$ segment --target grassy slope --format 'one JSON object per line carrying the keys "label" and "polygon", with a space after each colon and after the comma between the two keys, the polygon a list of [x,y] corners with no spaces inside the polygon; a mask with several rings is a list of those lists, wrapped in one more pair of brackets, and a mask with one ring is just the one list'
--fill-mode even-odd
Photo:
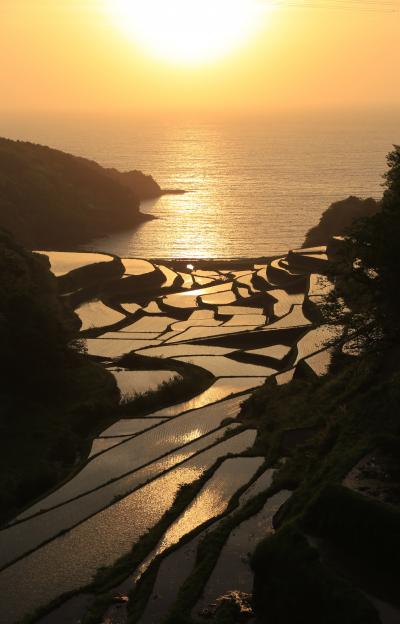
{"label": "grassy slope", "polygon": [[295,492],[278,520],[281,527],[277,534],[259,545],[253,558],[255,574],[255,600],[259,616],[277,624],[289,621],[296,623],[377,622],[377,613],[350,581],[335,573],[318,559],[317,553],[304,538],[305,533],[317,535],[361,561],[364,568],[393,574],[395,565],[384,569],[383,561],[390,559],[390,547],[398,548],[399,511],[392,505],[384,504],[346,490],[340,484],[353,465],[369,451],[382,447],[386,453],[400,447],[400,371],[397,363],[399,351],[395,349],[385,357],[386,366],[372,356],[340,364],[334,373],[314,382],[297,380],[286,386],[278,387],[268,384],[256,392],[245,408],[247,418],[258,423],[260,449],[271,459],[282,454],[285,431],[300,427],[314,427],[313,436],[299,447],[284,451],[288,459],[274,486],[295,488]]}

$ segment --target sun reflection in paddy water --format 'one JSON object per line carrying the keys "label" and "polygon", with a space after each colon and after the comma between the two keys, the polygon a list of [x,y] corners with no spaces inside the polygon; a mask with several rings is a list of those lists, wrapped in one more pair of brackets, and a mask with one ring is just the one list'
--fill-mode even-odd
{"label": "sun reflection in paddy water", "polygon": [[265,458],[255,457],[237,457],[225,460],[212,476],[178,519],[167,529],[157,547],[142,563],[135,575],[134,580],[137,581],[155,557],[172,545],[177,543],[181,538],[212,518],[217,517],[225,511],[234,492],[251,478],[263,462]]}

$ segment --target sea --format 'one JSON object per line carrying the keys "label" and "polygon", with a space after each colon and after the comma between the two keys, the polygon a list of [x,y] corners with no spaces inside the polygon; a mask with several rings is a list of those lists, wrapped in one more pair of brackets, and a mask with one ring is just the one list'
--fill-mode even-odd
{"label": "sea", "polygon": [[382,193],[383,174],[386,168],[386,156],[393,144],[400,143],[400,111],[363,111],[277,113],[256,117],[220,118],[138,118],[128,115],[109,116],[56,114],[2,115],[0,122],[0,135],[14,139],[29,140],[93,159],[105,166],[125,170],[138,169],[153,176],[163,188],[184,189],[186,194],[168,195],[142,204],[141,210],[156,217],[134,228],[89,242],[85,249],[114,253],[120,256],[152,258],[254,258],[283,253],[302,244],[307,230],[317,223],[322,213],[331,203],[351,195],[379,198]]}

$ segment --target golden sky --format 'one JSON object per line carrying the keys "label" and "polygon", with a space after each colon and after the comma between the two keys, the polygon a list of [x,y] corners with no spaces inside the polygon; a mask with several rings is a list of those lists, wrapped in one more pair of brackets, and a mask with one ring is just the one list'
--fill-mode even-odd
{"label": "golden sky", "polygon": [[[143,15],[145,0],[0,0],[0,109],[4,111],[73,111],[149,113],[189,113],[260,114],[280,109],[355,107],[394,107],[400,105],[400,81],[398,77],[400,62],[400,0],[276,0],[273,4],[267,0],[232,0],[236,13],[230,17],[228,0],[213,0],[214,5],[222,4],[210,37],[207,56],[201,44],[207,20],[199,7],[210,1],[185,0],[185,7],[193,5],[193,19],[186,14],[179,25],[172,19],[165,28],[166,14],[156,10],[157,1],[165,7],[169,0],[151,0],[154,20],[149,26],[149,14]],[[257,6],[257,17],[247,15],[246,2]],[[177,10],[180,0],[171,0],[172,9]],[[188,19],[189,28],[199,27],[196,32],[183,29]],[[226,20],[221,18],[221,11],[226,13]],[[129,10],[130,3],[138,8]]]}

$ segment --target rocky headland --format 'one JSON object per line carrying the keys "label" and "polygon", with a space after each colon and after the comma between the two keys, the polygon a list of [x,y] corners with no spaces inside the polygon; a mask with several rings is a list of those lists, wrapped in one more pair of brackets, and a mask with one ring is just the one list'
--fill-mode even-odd
{"label": "rocky headland", "polygon": [[153,178],[138,171],[121,172],[115,169],[107,169],[93,161],[44,146],[31,143],[0,138],[0,226],[6,228],[22,243],[29,248],[69,248],[110,233],[137,225],[153,217],[140,212],[140,201],[158,197],[165,193],[182,192],[171,190],[163,191]]}

